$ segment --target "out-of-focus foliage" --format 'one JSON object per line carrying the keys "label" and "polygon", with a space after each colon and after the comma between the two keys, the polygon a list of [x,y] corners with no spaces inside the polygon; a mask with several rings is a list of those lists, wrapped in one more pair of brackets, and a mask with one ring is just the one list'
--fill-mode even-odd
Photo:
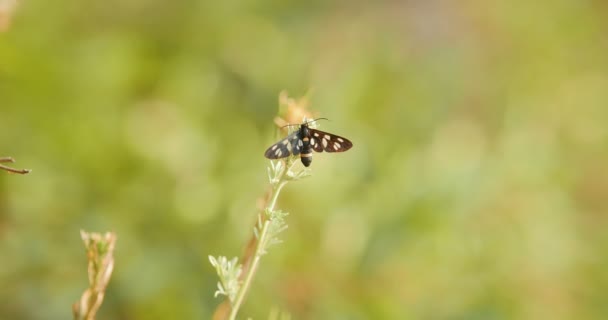
{"label": "out-of-focus foliage", "polygon": [[192,1],[129,0],[121,1],[21,1],[0,35],[0,156],[12,156],[33,172],[25,176],[0,173],[0,319],[70,319],[71,305],[87,286],[87,273],[79,229],[117,232],[114,271],[98,319],[208,319],[217,304],[215,270],[208,264],[207,255],[239,256],[255,222],[256,203],[267,187],[265,149],[276,139],[274,121],[278,93],[284,88],[297,97],[312,87],[311,108],[332,120],[320,128],[352,139],[355,147],[346,153],[314,155],[311,178],[286,187],[277,207],[290,213],[283,243],[264,258],[240,315],[262,320],[282,309],[297,319],[602,319],[608,318],[608,124],[608,5],[603,0],[511,1]]}

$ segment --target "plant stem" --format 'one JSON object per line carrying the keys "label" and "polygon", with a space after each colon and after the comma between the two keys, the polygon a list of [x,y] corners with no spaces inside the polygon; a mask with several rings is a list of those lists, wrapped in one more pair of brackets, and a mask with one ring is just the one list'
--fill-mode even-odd
{"label": "plant stem", "polygon": [[[32,170],[26,169],[16,169],[8,166],[2,165],[0,164],[0,169],[10,172],[20,174],[26,174],[30,172]],[[0,163],[14,163],[15,162],[13,158],[9,157],[0,157]]]}
{"label": "plant stem", "polygon": [[277,201],[279,195],[281,190],[287,182],[288,181],[280,181],[273,189],[273,194],[270,201],[269,206],[268,204],[267,208],[269,211],[273,211]]}
{"label": "plant stem", "polygon": [[[229,320],[235,320],[240,307],[242,304],[253,279],[258,268],[261,257],[265,252],[266,240],[271,221],[264,217],[262,217],[264,224],[257,240],[256,249],[250,266],[244,270],[245,272],[243,282],[238,292],[235,300],[230,309]],[[284,179],[287,172],[291,169],[293,162],[287,162],[283,168],[279,176],[279,179],[272,184],[272,191],[265,209],[258,214],[262,215],[266,212],[273,211],[276,205],[277,200],[282,188],[286,185],[288,181]]]}
{"label": "plant stem", "polygon": [[88,233],[81,230],[81,237],[84,242],[87,254],[88,264],[89,288],[86,289],[79,300],[72,305],[74,319],[83,320],[94,320],[97,312],[102,304],[105,295],[105,291],[109,282],[114,266],[114,259],[113,255],[116,239],[116,234],[112,232],[108,232],[104,234],[94,233]]}
{"label": "plant stem", "polygon": [[265,221],[263,229],[260,236],[255,254],[251,265],[247,273],[243,283],[238,293],[233,306],[232,305],[231,311],[229,316],[229,320],[235,320],[239,309],[242,303],[250,285],[254,276],[260,261],[265,240],[270,222],[269,220]]}

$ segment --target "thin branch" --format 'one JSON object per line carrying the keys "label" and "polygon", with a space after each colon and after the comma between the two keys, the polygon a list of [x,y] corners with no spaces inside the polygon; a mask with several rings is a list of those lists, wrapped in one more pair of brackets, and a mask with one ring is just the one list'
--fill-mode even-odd
{"label": "thin branch", "polygon": [[[32,171],[29,169],[16,169],[8,166],[2,165],[0,164],[0,169],[4,170],[8,172],[20,174],[26,174]],[[16,161],[13,158],[9,157],[1,157],[0,159],[0,163],[13,163]]]}

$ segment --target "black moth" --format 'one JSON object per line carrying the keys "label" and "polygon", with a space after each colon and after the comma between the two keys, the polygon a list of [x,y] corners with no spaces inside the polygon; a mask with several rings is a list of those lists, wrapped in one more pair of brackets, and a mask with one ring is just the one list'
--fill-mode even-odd
{"label": "black moth", "polygon": [[304,122],[299,129],[268,148],[265,153],[265,158],[274,159],[284,158],[293,155],[299,155],[304,166],[309,167],[312,161],[312,151],[319,152],[343,152],[349,150],[352,146],[352,142],[345,138],[333,134],[310,128],[308,122]]}

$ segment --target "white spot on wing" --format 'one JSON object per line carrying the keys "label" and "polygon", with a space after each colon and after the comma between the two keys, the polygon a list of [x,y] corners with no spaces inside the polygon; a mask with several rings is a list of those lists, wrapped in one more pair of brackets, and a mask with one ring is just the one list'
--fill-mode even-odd
{"label": "white spot on wing", "polygon": [[330,136],[329,135],[325,135],[324,134],[323,139],[330,140]]}
{"label": "white spot on wing", "polygon": [[276,144],[272,146],[271,150],[275,150],[278,146]]}
{"label": "white spot on wing", "polygon": [[282,143],[285,145],[288,145],[289,141],[288,140],[284,140]]}
{"label": "white spot on wing", "polygon": [[336,152],[339,148],[339,144],[338,143],[334,143],[333,147],[335,151],[336,149]]}
{"label": "white spot on wing", "polygon": [[328,144],[328,140],[323,139],[322,142],[324,148],[326,148]]}
{"label": "white spot on wing", "polygon": [[316,131],[314,134],[315,137],[319,137],[319,135]]}
{"label": "white spot on wing", "polygon": [[282,152],[280,149],[276,149],[278,150],[275,150],[274,154],[276,155],[274,156],[279,156]]}
{"label": "white spot on wing", "polygon": [[337,140],[342,143],[343,142],[345,141],[343,139],[338,137]]}

